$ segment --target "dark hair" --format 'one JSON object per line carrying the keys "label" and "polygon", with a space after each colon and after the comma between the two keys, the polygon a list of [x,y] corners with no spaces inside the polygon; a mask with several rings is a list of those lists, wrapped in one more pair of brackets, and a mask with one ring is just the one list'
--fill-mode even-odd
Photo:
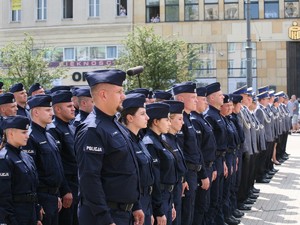
{"label": "dark hair", "polygon": [[134,114],[138,111],[139,107],[133,107],[131,108],[124,109],[121,111],[121,115],[119,120],[126,125],[128,124],[127,117],[127,115],[133,115],[131,116],[136,115]]}
{"label": "dark hair", "polygon": [[4,148],[6,143],[7,143],[6,131],[3,131],[2,141],[0,145],[0,149],[1,151],[3,147]]}

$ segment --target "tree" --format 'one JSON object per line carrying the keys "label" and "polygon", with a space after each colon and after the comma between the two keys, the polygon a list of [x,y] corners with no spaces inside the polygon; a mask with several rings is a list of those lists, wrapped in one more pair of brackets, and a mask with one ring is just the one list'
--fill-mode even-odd
{"label": "tree", "polygon": [[66,68],[61,66],[54,67],[50,67],[49,60],[45,60],[47,56],[51,56],[54,51],[54,49],[42,47],[36,45],[33,38],[27,34],[25,34],[25,38],[21,43],[17,43],[11,42],[2,48],[0,50],[1,53],[0,58],[1,65],[0,70],[0,74],[6,86],[7,87],[14,83],[19,82],[23,83],[23,84],[27,90],[32,84],[37,82],[42,84],[45,87],[50,87],[52,83],[55,79],[62,78],[65,76]]}
{"label": "tree", "polygon": [[192,80],[193,78],[188,75],[188,67],[189,63],[195,56],[193,49],[187,47],[187,43],[183,41],[169,38],[170,39],[164,39],[160,36],[154,33],[153,27],[136,27],[134,31],[128,35],[127,39],[123,42],[124,46],[124,52],[116,61],[116,67],[127,70],[128,68],[140,65],[144,66],[144,70],[143,74],[139,76],[129,77],[127,80],[127,88],[132,89],[137,87],[152,88],[153,90],[170,88],[172,84],[183,81]]}

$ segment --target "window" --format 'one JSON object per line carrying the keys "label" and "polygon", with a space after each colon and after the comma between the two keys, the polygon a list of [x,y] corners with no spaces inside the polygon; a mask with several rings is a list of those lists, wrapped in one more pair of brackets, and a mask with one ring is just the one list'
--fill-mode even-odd
{"label": "window", "polygon": [[16,22],[22,21],[21,20],[21,10],[12,10],[12,17],[11,21]]}
{"label": "window", "polygon": [[284,7],[285,11],[284,9],[285,17],[288,18],[294,18],[299,17],[299,0],[285,0],[284,6],[285,8]]}
{"label": "window", "polygon": [[75,61],[75,49],[73,48],[64,48],[64,61]]}
{"label": "window", "polygon": [[37,0],[37,20],[46,20],[47,18],[47,0]]}
{"label": "window", "polygon": [[264,14],[265,18],[279,18],[279,4],[278,0],[277,1],[271,0],[265,0],[264,3]]}
{"label": "window", "polygon": [[99,17],[99,0],[89,0],[89,17]]}
{"label": "window", "polygon": [[73,0],[63,0],[63,17],[64,19],[69,18],[73,18]]}
{"label": "window", "polygon": [[228,77],[234,76],[233,75],[233,70],[234,64],[234,60],[230,59],[229,61],[228,59]]}
{"label": "window", "polygon": [[127,0],[117,0],[117,16],[127,16]]}
{"label": "window", "polygon": [[225,9],[224,14],[224,19],[238,19],[239,14],[238,11],[239,6],[238,1],[239,0],[224,0],[224,11]]}
{"label": "window", "polygon": [[106,52],[106,48],[103,46],[99,47],[91,47],[90,50],[90,60],[94,60],[105,59],[106,54],[105,50]]}
{"label": "window", "polygon": [[198,0],[185,0],[185,21],[192,21],[199,20],[199,5]]}
{"label": "window", "polygon": [[165,0],[166,5],[165,6],[165,21],[168,22],[175,22],[179,21],[179,0]]}
{"label": "window", "polygon": [[117,47],[115,46],[107,46],[106,49],[106,54],[107,52],[106,58],[109,59],[116,59],[117,57]]}
{"label": "window", "polygon": [[77,47],[77,61],[85,61],[89,60],[89,48],[87,47]]}
{"label": "window", "polygon": [[205,6],[204,4],[205,16],[205,20],[218,20],[219,18],[218,0],[205,0],[204,2]]}
{"label": "window", "polygon": [[189,69],[189,74],[197,79],[200,78],[215,78],[216,76],[216,57],[215,44],[209,43],[205,43],[207,44],[190,44],[189,47],[194,49],[197,54],[195,58],[190,62]]}
{"label": "window", "polygon": [[[253,19],[258,19],[259,17],[259,5],[258,0],[250,0],[250,18]],[[244,16],[246,19],[247,8],[247,4],[245,1],[244,8]]]}
{"label": "window", "polygon": [[146,22],[160,22],[160,18],[159,15],[160,13],[159,0],[146,0]]}

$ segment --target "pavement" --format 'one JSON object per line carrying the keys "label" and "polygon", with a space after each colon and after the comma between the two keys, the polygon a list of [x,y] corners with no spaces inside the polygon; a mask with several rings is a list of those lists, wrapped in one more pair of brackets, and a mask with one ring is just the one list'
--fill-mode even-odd
{"label": "pavement", "polygon": [[252,207],[251,211],[245,211],[245,215],[242,219],[240,224],[245,225],[280,225],[289,224],[300,225],[300,134],[294,134],[290,135],[289,134],[286,152],[290,154],[289,159],[282,164],[274,167],[279,170],[274,176],[269,184],[255,184],[255,187],[260,189],[259,197]]}

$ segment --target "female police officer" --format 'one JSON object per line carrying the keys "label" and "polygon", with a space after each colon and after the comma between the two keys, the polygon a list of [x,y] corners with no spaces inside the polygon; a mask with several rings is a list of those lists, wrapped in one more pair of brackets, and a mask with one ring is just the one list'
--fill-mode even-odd
{"label": "female police officer", "polygon": [[154,103],[146,105],[146,110],[147,114],[150,118],[148,122],[148,128],[144,137],[143,140],[153,159],[153,164],[155,180],[153,188],[152,199],[153,215],[155,219],[155,224],[161,225],[172,224],[172,220],[174,220],[176,216],[175,208],[174,210],[173,205],[173,201],[172,194],[174,186],[177,180],[176,167],[175,159],[168,146],[165,146],[160,135],[168,132],[170,124],[168,116],[169,116],[169,111],[170,105],[163,103]]}
{"label": "female police officer", "polygon": [[149,152],[139,136],[140,129],[146,128],[149,118],[146,113],[144,106],[146,99],[143,94],[134,93],[127,95],[122,105],[123,109],[121,113],[121,120],[129,130],[131,140],[133,144],[139,167],[141,189],[141,193],[140,202],[142,209],[145,215],[144,225],[151,225],[152,208],[151,203],[151,196],[154,180],[154,176],[152,166],[152,158]]}
{"label": "female police officer", "polygon": [[0,190],[0,224],[17,225],[15,224],[21,225],[42,224],[38,221],[36,189],[38,182],[38,180],[36,168],[32,158],[26,153],[22,151],[21,147],[26,145],[28,138],[29,119],[22,116],[16,116],[12,117],[7,117],[3,123],[3,131],[4,129],[3,141],[1,145],[0,158],[0,179],[1,183]]}

